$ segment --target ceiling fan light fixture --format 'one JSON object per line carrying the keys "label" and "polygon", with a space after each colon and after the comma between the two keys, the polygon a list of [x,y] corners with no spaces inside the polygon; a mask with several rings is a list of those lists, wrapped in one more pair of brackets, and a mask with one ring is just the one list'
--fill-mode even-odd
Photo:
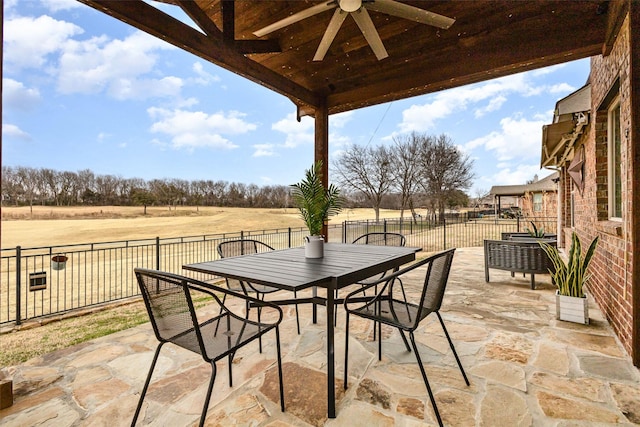
{"label": "ceiling fan light fixture", "polygon": [[339,8],[346,12],[350,13],[359,10],[362,6],[362,0],[338,0],[338,4]]}

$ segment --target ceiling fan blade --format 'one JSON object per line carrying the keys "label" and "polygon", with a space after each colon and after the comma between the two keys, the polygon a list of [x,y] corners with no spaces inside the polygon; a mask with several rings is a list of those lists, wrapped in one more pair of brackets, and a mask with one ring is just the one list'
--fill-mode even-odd
{"label": "ceiling fan blade", "polygon": [[351,13],[352,16],[372,49],[378,60],[380,60],[388,57],[388,54],[371,19],[366,9],[362,7],[359,11]]}
{"label": "ceiling fan blade", "polygon": [[333,8],[336,6],[336,2],[332,0],[327,2],[315,5],[292,15],[256,31],[253,34],[259,37],[263,36],[292,24]]}
{"label": "ceiling fan blade", "polygon": [[416,7],[405,4],[392,0],[375,0],[372,2],[364,4],[368,9],[420,23],[429,25],[444,29],[448,29],[455,21],[455,19],[441,15]]}
{"label": "ceiling fan blade", "polygon": [[344,12],[339,8],[337,8],[326,30],[315,54],[313,61],[322,61],[339,30],[347,15],[348,14]]}

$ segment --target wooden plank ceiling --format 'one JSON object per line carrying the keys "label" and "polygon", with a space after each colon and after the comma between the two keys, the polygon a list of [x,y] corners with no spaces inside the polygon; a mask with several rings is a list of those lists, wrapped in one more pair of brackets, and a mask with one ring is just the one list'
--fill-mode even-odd
{"label": "wooden plank ceiling", "polygon": [[155,1],[79,0],[196,55],[289,97],[300,109],[301,114],[314,114],[316,107],[326,106],[331,114],[446,89],[532,69],[604,53],[612,43],[627,5],[626,1],[473,1],[399,0],[404,3],[453,18],[456,22],[446,30],[370,10],[369,14],[389,55],[379,62],[352,18],[346,18],[323,61],[312,61],[316,50],[333,14],[333,10],[323,12],[258,38],[253,32],[297,12],[323,2],[308,0],[166,0],[162,1],[183,9],[199,27],[200,32],[153,7]]}

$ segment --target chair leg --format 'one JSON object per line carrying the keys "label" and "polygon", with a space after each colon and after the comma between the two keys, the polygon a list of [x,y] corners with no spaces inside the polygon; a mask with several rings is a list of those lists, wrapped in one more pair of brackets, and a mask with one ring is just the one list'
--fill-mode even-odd
{"label": "chair leg", "polygon": [[[257,319],[258,323],[261,323],[261,311],[262,307],[260,306],[258,306],[257,311]],[[259,352],[262,353],[262,343],[261,334],[258,338],[259,344]],[[266,295],[262,294],[262,298],[260,298],[260,294],[256,292],[256,295],[257,299],[261,299],[263,302],[265,296]]]}
{"label": "chair leg", "polygon": [[[337,311],[338,311],[335,307],[334,309],[334,327],[337,326]],[[338,300],[339,291],[337,288],[335,291],[335,295],[334,300]]]}
{"label": "chair leg", "polygon": [[[296,319],[297,327],[297,332],[299,336],[300,334],[300,326],[299,317],[298,304],[296,301],[295,306]],[[294,291],[294,298],[297,302],[297,293],[298,292]]]}
{"label": "chair leg", "polygon": [[162,346],[166,343],[162,342],[157,346],[149,371],[145,383],[141,392],[140,398],[132,421],[131,426],[134,427],[140,412],[143,402],[145,396],[156,364]]}
{"label": "chair leg", "polygon": [[417,361],[424,381],[429,395],[430,400],[436,416],[439,426],[443,427],[443,423],[438,410],[437,405],[425,372],[417,346],[415,342],[415,338],[413,332],[410,332],[410,338]]}
{"label": "chair leg", "polygon": [[211,362],[212,372],[204,404],[200,420],[199,427],[203,427],[205,422],[206,416],[213,387],[217,371],[216,367],[215,362]]}
{"label": "chair leg", "polygon": [[407,350],[407,351],[411,352],[411,347],[410,347],[406,337],[403,330],[399,329],[400,334],[403,341]]}
{"label": "chair leg", "polygon": [[233,361],[234,353],[228,355],[228,363],[229,381],[229,386],[232,387],[233,387],[232,380],[233,382],[232,371],[232,365]]}
{"label": "chair leg", "polygon": [[470,384],[462,365],[460,360],[454,347],[454,345],[449,335],[442,318],[439,312],[437,310],[436,313],[448,341],[451,349],[462,374],[467,386],[471,385]]}
{"label": "chair leg", "polygon": [[283,376],[281,356],[280,336],[279,331],[279,326],[276,326],[275,330],[276,336],[277,360],[278,368],[279,380],[281,411],[284,412],[285,410],[284,393]]}
{"label": "chair leg", "polygon": [[[350,313],[346,312],[345,329],[345,353],[344,376],[344,382],[343,386],[345,390],[348,388],[348,353],[349,331],[349,314]],[[374,327],[375,329],[375,324]]]}

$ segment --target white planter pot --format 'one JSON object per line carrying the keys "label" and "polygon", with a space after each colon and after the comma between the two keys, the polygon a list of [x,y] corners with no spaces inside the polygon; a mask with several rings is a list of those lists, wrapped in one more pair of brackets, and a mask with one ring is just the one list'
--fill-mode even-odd
{"label": "white planter pot", "polygon": [[324,241],[323,237],[319,236],[306,236],[305,239],[305,258],[323,258]]}
{"label": "white planter pot", "polygon": [[583,298],[560,295],[558,291],[556,291],[556,318],[560,320],[583,324],[589,324],[588,304],[588,300],[586,296]]}

